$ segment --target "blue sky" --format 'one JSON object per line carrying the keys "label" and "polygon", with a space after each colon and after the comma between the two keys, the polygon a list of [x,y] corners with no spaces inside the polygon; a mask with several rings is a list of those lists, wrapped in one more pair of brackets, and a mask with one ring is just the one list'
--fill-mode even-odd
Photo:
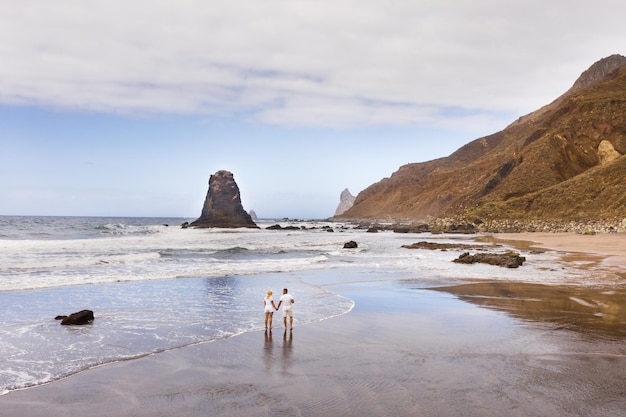
{"label": "blue sky", "polygon": [[446,156],[470,140],[499,131],[515,119],[548,103],[568,89],[582,72],[601,57],[625,52],[626,38],[622,20],[626,7],[622,1],[597,0],[591,11],[587,2],[573,1],[563,6],[536,1],[387,1],[210,1],[182,0],[177,2],[133,1],[1,1],[0,6],[0,159],[0,214],[61,215],[172,216],[195,218],[200,214],[210,175],[221,168],[233,171],[246,210],[254,209],[260,217],[324,218],[333,214],[344,187],[355,194],[392,173],[402,165]]}

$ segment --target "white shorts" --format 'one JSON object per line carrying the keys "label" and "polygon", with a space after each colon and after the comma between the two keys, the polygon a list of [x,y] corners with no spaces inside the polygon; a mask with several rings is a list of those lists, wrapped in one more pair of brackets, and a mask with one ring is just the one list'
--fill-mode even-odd
{"label": "white shorts", "polygon": [[266,312],[264,313],[274,313],[275,311],[275,309],[274,308],[270,306],[269,308],[266,307],[264,311]]}
{"label": "white shorts", "polygon": [[293,311],[291,306],[286,306],[284,307],[283,308],[283,317],[288,317],[286,316],[293,317]]}

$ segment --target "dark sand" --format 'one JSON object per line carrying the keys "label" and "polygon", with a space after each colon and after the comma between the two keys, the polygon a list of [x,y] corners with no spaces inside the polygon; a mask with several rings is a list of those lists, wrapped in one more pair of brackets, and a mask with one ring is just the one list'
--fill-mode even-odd
{"label": "dark sand", "polygon": [[[626,341],[624,331],[624,291],[614,289],[615,299],[604,289],[587,289],[583,294],[570,288],[480,283],[437,289],[421,289],[411,280],[345,284],[329,288],[357,301],[354,310],[349,314],[285,332],[277,327],[270,336],[257,332],[97,368],[40,387],[14,392],[0,397],[0,416],[92,416],[323,416],[327,417],[368,416],[499,416],[581,416],[614,417],[626,415]],[[604,320],[602,314],[608,314],[612,302],[619,308],[614,320]]]}

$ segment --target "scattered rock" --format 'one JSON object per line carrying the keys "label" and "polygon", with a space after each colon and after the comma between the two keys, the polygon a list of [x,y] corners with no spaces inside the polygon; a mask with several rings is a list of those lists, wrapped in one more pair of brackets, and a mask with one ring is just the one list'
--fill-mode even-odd
{"label": "scattered rock", "polygon": [[350,242],[346,242],[343,247],[345,249],[351,249],[358,248],[358,246],[357,242],[353,241],[348,241]]}
{"label": "scattered rock", "polygon": [[474,249],[478,247],[479,245],[460,244],[442,243],[429,242],[423,241],[418,242],[410,245],[402,245],[401,248],[414,249],[419,249],[440,250],[444,251],[449,250],[459,250]]}
{"label": "scattered rock", "polygon": [[61,320],[61,325],[83,325],[92,323],[94,319],[93,311],[89,310],[82,310],[78,312],[73,313],[68,316],[63,315],[61,316],[56,316],[54,320]]}
{"label": "scattered rock", "polygon": [[421,233],[444,234],[442,233],[451,234],[473,234],[477,232],[475,225],[471,223],[450,223],[437,221],[430,224],[420,224],[398,225],[392,225],[388,227],[391,230],[396,233]]}
{"label": "scattered rock", "polygon": [[300,230],[304,228],[305,227],[290,226],[286,226],[284,227],[278,224],[277,224],[270,226],[266,227],[266,230]]}
{"label": "scattered rock", "polygon": [[392,225],[388,228],[395,233],[426,233],[430,232],[430,228],[428,224],[412,224],[410,225]]}

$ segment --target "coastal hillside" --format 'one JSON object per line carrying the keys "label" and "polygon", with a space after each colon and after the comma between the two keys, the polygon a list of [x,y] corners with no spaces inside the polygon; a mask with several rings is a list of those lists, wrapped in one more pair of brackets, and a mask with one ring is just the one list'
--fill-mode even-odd
{"label": "coastal hillside", "polygon": [[335,218],[357,220],[371,219],[424,221],[440,218],[495,220],[543,220],[547,221],[620,220],[626,217],[626,80],[626,56],[613,55],[599,61],[585,71],[569,90],[550,104],[519,119],[500,132],[474,140],[447,157],[426,162],[407,164],[391,175],[360,192],[350,209]]}

